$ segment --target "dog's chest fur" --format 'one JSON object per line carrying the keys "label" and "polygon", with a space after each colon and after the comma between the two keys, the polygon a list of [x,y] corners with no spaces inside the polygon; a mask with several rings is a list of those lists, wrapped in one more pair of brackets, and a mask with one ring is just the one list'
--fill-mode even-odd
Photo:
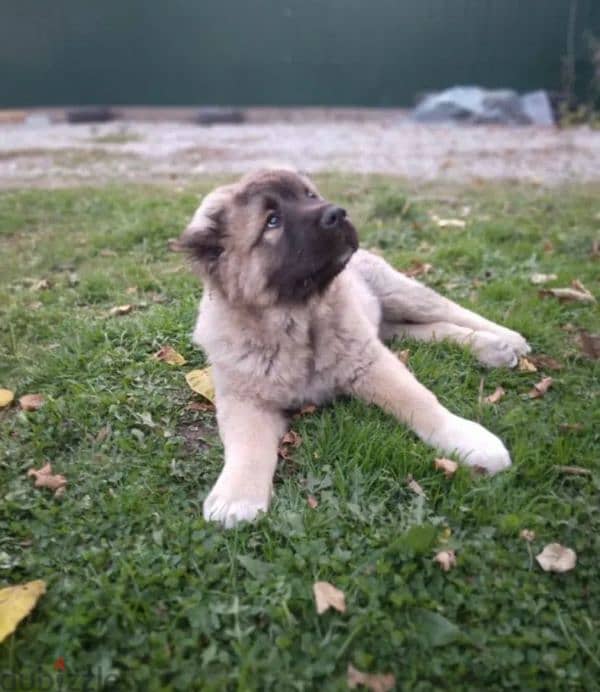
{"label": "dog's chest fur", "polygon": [[280,408],[294,408],[308,402],[321,403],[336,395],[345,383],[358,376],[372,359],[372,342],[377,339],[378,312],[365,284],[349,270],[344,270],[332,283],[323,296],[301,305],[273,307],[251,313],[228,304],[222,296],[207,290],[202,300],[193,338],[194,342],[204,348],[212,365],[217,395],[249,397]]}

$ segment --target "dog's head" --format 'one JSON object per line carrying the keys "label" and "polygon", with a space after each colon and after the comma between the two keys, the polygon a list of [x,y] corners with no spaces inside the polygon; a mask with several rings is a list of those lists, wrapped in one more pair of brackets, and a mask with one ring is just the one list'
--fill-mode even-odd
{"label": "dog's head", "polygon": [[269,170],[246,175],[237,183],[217,188],[204,199],[178,243],[178,247],[191,255],[201,275],[211,287],[221,291],[228,300],[251,306],[264,307],[281,302],[301,302],[326,288],[334,277],[343,269],[358,245],[356,230],[347,217],[345,210],[323,199],[312,182],[304,176],[285,170]]}

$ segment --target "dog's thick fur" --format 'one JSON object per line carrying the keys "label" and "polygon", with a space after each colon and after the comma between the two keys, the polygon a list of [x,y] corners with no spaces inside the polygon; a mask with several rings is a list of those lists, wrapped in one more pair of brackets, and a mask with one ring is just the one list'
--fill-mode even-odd
{"label": "dog's thick fur", "polygon": [[495,473],[511,465],[510,457],[502,442],[480,425],[452,414],[425,388],[381,341],[399,335],[429,341],[449,339],[467,346],[487,366],[515,366],[518,356],[530,350],[522,336],[468,311],[395,270],[380,257],[357,248],[356,232],[343,210],[324,201],[308,178],[283,170],[254,172],[232,185],[217,188],[204,199],[178,244],[190,253],[205,287],[192,340],[205,349],[211,364],[216,391],[218,425],[225,448],[225,466],[204,504],[204,517],[230,526],[268,510],[279,441],[287,426],[286,412],[308,403],[320,404],[340,394],[354,395],[384,408],[413,430],[422,439],[444,453],[457,453],[465,463]]}

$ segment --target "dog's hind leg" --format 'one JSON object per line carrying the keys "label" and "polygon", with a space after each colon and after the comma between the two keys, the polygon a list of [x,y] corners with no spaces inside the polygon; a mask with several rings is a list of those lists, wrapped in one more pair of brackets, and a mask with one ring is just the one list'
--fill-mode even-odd
{"label": "dog's hind leg", "polygon": [[[518,356],[530,351],[528,344],[520,334],[497,324],[453,302],[420,283],[393,269],[384,259],[364,251],[357,251],[351,262],[351,268],[357,272],[379,300],[382,313],[382,338],[388,338],[393,335],[404,335],[425,340],[439,340],[440,336],[464,343],[473,349],[477,356],[483,355],[482,362],[491,365],[515,365]],[[473,332],[482,333],[477,338],[469,340],[468,335]],[[489,358],[489,350],[497,352]],[[430,328],[419,329],[422,324]]]}
{"label": "dog's hind leg", "polygon": [[503,366],[514,367],[518,361],[518,356],[522,353],[514,345],[493,333],[488,331],[478,331],[447,322],[435,322],[423,324],[396,323],[384,321],[380,327],[380,335],[383,340],[390,340],[395,337],[408,337],[420,341],[442,341],[447,340],[468,347],[481,363],[489,367],[499,367]]}
{"label": "dog's hind leg", "polygon": [[205,520],[217,521],[229,528],[235,526],[238,522],[254,520],[260,511],[267,512],[272,492],[272,481],[277,462],[279,441],[286,428],[286,421],[282,413],[261,408],[254,403],[231,397],[218,398],[217,415],[220,433],[225,449],[225,464],[218,479],[204,503],[203,510]]}

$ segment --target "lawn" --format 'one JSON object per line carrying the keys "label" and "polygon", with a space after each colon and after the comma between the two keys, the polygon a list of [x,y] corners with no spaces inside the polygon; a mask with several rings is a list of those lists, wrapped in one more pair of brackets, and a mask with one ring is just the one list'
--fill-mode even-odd
{"label": "lawn", "polygon": [[[349,209],[365,247],[376,248],[400,269],[422,261],[434,267],[422,280],[470,308],[525,334],[535,351],[557,359],[563,368],[533,372],[482,369],[470,354],[451,344],[396,343],[393,349],[410,349],[409,367],[453,412],[482,422],[506,442],[515,465],[492,479],[461,469],[450,479],[433,467],[436,454],[388,416],[357,401],[345,400],[292,421],[303,442],[279,467],[272,511],[255,524],[228,531],[202,520],[202,502],[219,471],[222,455],[213,412],[188,407],[199,398],[185,385],[185,372],[206,365],[203,354],[191,346],[190,336],[200,289],[181,256],[168,251],[168,239],[177,236],[214,180],[207,179],[193,189],[128,186],[92,189],[10,191],[0,194],[0,387],[45,397],[42,408],[28,413],[13,405],[0,411],[0,587],[43,578],[48,593],[0,648],[0,689],[239,690],[344,690],[348,663],[366,672],[395,674],[398,690],[600,690],[600,448],[599,365],[581,353],[577,330],[600,331],[597,305],[541,297],[529,278],[534,272],[558,275],[548,286],[567,286],[576,278],[600,298],[600,271],[590,251],[600,225],[600,188],[580,186],[551,191],[522,185],[424,186],[386,178],[330,175],[317,178],[323,192]],[[564,574],[542,572],[534,556],[553,541],[577,551],[577,568]],[[327,580],[345,592],[347,611],[316,614],[312,590],[315,580]],[[34,486],[26,471],[48,462],[69,480],[63,497]],[[189,361],[179,368],[156,360],[151,355],[169,343]],[[455,549],[457,565],[446,573],[432,559],[440,549]],[[530,399],[526,393],[547,374],[554,382],[545,397]],[[481,400],[500,385],[507,393],[495,406]],[[423,486],[425,498],[414,493],[406,483],[409,473]],[[435,218],[464,220],[466,226],[441,228]],[[588,469],[587,475],[565,474],[564,464]],[[131,304],[129,314],[110,316],[111,307]],[[523,528],[536,532],[531,545],[519,536]]]}

